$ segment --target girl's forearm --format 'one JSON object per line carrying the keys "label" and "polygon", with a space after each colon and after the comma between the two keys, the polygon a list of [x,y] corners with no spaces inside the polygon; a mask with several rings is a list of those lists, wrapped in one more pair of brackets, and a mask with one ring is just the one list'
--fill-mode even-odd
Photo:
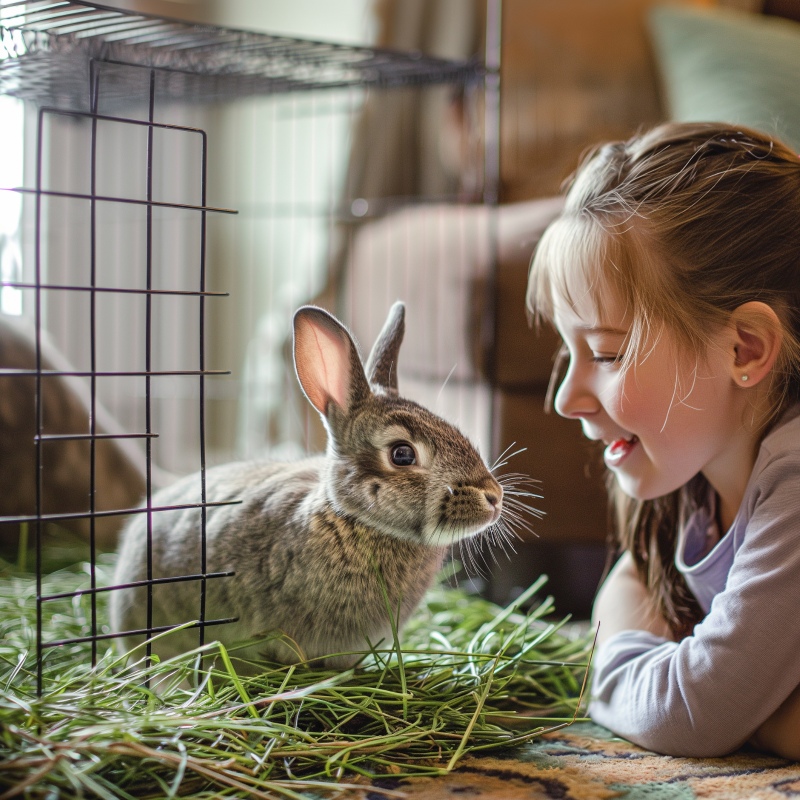
{"label": "girl's forearm", "polygon": [[609,574],[599,591],[593,607],[592,621],[594,626],[600,625],[598,636],[599,643],[624,630],[644,630],[666,638],[671,638],[669,627],[663,619],[653,610],[647,594],[647,590],[638,577],[632,558],[629,553],[624,553]]}

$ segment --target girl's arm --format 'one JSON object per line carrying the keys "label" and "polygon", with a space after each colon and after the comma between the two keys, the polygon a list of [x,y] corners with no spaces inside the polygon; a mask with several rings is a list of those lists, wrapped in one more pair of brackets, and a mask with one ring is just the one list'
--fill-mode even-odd
{"label": "girl's arm", "polygon": [[600,588],[593,607],[592,621],[595,628],[599,625],[597,643],[601,643],[620,631],[627,630],[643,630],[665,638],[671,637],[668,625],[652,607],[648,599],[646,588],[638,577],[631,553],[626,552],[619,559]]}
{"label": "girl's arm", "polygon": [[706,617],[689,636],[676,643],[666,636],[645,616],[630,564],[622,558],[598,596],[595,615],[606,629],[605,638],[595,651],[590,714],[598,723],[648,749],[672,755],[701,757],[725,755],[752,739],[760,746],[789,757],[796,755],[800,726],[800,689],[800,613],[800,548],[798,537],[800,514],[800,452],[776,442],[779,454],[768,453],[769,459],[754,481],[739,519],[706,559],[705,568],[727,569],[724,586],[715,596]]}
{"label": "girl's arm", "polygon": [[[597,638],[598,644],[623,630],[643,630],[669,639],[669,629],[665,621],[650,609],[646,589],[638,577],[631,554],[626,552],[619,559],[600,588],[593,609],[593,626],[600,624]],[[796,760],[800,760],[800,685],[771,717],[761,726],[750,741],[754,747]]]}
{"label": "girl's arm", "polygon": [[776,753],[781,756],[795,760],[800,760],[800,686],[795,690],[770,718],[760,727],[750,741],[757,748]]}

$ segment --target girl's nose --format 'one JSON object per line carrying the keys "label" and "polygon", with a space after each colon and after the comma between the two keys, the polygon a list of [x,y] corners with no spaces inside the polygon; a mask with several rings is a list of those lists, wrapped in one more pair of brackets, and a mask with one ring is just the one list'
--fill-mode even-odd
{"label": "girl's nose", "polygon": [[566,418],[581,419],[597,412],[600,407],[599,401],[586,383],[580,377],[571,365],[556,393],[554,405],[558,414]]}

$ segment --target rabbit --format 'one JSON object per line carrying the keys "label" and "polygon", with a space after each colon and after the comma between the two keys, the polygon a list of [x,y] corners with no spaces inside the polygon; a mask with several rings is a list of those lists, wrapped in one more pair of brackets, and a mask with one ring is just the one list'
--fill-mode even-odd
{"label": "rabbit", "polygon": [[[502,530],[503,489],[467,438],[455,427],[397,392],[397,358],[404,332],[404,304],[396,302],[364,366],[353,339],[344,326],[325,310],[314,306],[300,307],[293,316],[295,373],[308,400],[321,416],[328,436],[326,453],[289,463],[255,462],[224,465],[206,470],[206,502],[240,501],[206,508],[206,572],[234,572],[234,576],[207,579],[205,619],[236,617],[238,621],[206,627],[205,637],[229,645],[276,631],[284,633],[249,644],[235,652],[246,659],[295,663],[305,659],[325,668],[349,668],[369,646],[392,646],[391,613],[399,630],[407,620],[440,570],[449,545],[487,530]],[[154,496],[152,506],[181,505],[185,508],[152,513],[152,579],[201,573],[200,475],[196,473]],[[186,580],[152,586],[152,629],[174,626],[199,618],[200,581]],[[148,580],[147,513],[134,515],[124,530],[113,584]],[[147,630],[145,587],[113,589],[110,604],[111,629],[116,633]],[[198,630],[190,628],[154,640],[153,651],[163,658],[198,646]],[[120,637],[123,648],[142,637]]]}

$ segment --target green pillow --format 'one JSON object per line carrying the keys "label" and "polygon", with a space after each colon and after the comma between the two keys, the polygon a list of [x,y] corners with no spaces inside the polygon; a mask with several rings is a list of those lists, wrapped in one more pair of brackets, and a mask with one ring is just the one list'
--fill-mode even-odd
{"label": "green pillow", "polygon": [[648,21],[663,82],[670,119],[681,121],[719,121],[754,127],[776,136],[795,148],[800,150],[800,23],[722,8],[701,9],[662,5],[651,11]]}

